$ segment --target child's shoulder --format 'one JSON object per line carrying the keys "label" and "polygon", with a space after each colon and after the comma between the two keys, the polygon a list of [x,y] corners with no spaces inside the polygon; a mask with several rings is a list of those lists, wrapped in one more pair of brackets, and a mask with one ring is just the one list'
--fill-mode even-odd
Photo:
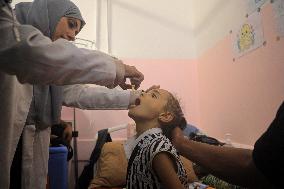
{"label": "child's shoulder", "polygon": [[163,134],[161,129],[159,128],[154,128],[147,131],[140,136],[139,137],[137,140],[137,144],[136,146],[141,150],[146,151],[144,150],[148,151],[150,150],[151,152],[166,151],[176,152],[176,151],[170,140]]}
{"label": "child's shoulder", "polygon": [[148,150],[151,154],[154,153],[154,154],[159,152],[166,151],[164,152],[169,152],[175,154],[176,154],[176,150],[174,146],[173,146],[171,142],[166,136],[161,133],[152,133],[154,134],[150,134],[144,138],[141,142],[140,146],[142,149],[146,149],[147,152]]}
{"label": "child's shoulder", "polygon": [[161,132],[157,132],[155,133],[150,133],[144,137],[143,138],[140,142],[146,144],[151,144],[158,143],[172,145],[171,141]]}

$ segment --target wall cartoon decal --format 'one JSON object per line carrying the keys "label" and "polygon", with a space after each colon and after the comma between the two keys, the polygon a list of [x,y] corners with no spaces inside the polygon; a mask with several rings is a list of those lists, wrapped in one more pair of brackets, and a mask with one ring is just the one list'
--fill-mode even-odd
{"label": "wall cartoon decal", "polygon": [[240,52],[247,50],[252,46],[254,45],[255,37],[253,26],[248,23],[245,23],[241,28],[240,33],[238,35],[238,47]]}
{"label": "wall cartoon decal", "polygon": [[264,40],[263,31],[261,20],[261,16],[260,12],[254,12],[254,13],[246,17],[244,21],[234,29],[233,28],[232,37],[233,47],[234,57],[232,58],[237,58],[244,55],[249,52],[263,45],[264,44]]}

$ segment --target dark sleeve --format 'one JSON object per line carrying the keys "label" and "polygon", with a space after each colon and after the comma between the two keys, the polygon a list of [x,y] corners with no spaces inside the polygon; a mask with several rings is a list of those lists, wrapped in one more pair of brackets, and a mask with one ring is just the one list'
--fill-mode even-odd
{"label": "dark sleeve", "polygon": [[283,178],[284,162],[284,101],[279,109],[275,118],[271,124],[266,132],[259,138],[255,144],[253,152],[253,159],[255,164],[257,168],[271,183],[276,185],[280,185]]}

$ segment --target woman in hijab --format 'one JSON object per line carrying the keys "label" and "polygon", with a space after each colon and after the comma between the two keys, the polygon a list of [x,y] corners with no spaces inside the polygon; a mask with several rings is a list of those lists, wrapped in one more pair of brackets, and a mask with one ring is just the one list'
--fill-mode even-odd
{"label": "woman in hijab", "polygon": [[[60,122],[60,116],[62,105],[71,106],[83,109],[127,109],[135,100],[139,93],[130,91],[93,87],[82,85],[73,85],[61,87],[60,86],[34,85],[33,98],[22,136],[22,167],[21,182],[22,188],[33,188],[42,189],[46,187],[46,179],[48,167],[48,159],[49,151],[48,151],[50,135],[50,126]],[[75,40],[75,36],[78,34],[85,24],[85,22],[77,6],[72,2],[68,0],[44,0],[17,4],[15,8],[17,18],[21,24],[28,24],[32,25],[41,31],[45,35],[54,41],[62,38],[71,41]],[[98,52],[104,56],[105,54]]]}

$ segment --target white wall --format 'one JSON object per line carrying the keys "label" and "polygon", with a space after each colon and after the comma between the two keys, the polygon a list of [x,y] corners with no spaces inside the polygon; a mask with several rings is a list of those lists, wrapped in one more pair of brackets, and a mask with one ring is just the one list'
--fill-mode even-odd
{"label": "white wall", "polygon": [[[250,0],[180,0],[176,1],[164,0],[149,1],[143,0],[109,0],[110,30],[110,47],[112,54],[125,58],[183,59],[196,59],[202,55],[206,50],[214,46],[218,41],[222,39],[237,25],[243,21],[247,12],[247,4]],[[101,31],[100,35],[101,39],[101,49],[107,51],[106,20],[106,7],[107,0],[96,0],[99,2],[102,15],[99,26]]]}
{"label": "white wall", "polygon": [[[193,0],[180,0],[175,2],[170,0],[157,0],[153,1],[139,0],[72,0],[80,9],[87,23],[87,24],[79,34],[78,37],[96,41],[100,50],[108,52],[108,44],[112,54],[122,58],[165,59],[192,59],[195,57],[194,40],[192,24],[193,13],[192,8]],[[110,43],[108,43],[107,27],[107,2],[109,2],[110,38]],[[13,4],[23,1],[21,0],[14,0]]]}
{"label": "white wall", "polygon": [[87,39],[94,41],[96,41],[97,36],[96,22],[97,24],[96,16],[97,18],[96,10],[97,6],[95,5],[97,4],[96,1],[92,0],[70,0],[73,2],[78,6],[86,23],[86,24],[77,37]]}
{"label": "white wall", "polygon": [[[160,0],[152,1],[138,0],[134,1],[130,0],[97,0],[94,7],[86,6],[85,1],[81,1],[77,0],[79,8],[84,12],[95,12],[97,15],[96,19],[93,15],[86,15],[87,22],[97,23],[96,28],[96,41],[99,49],[106,52],[110,51],[113,55],[124,58],[147,59],[191,59],[195,56],[193,31],[192,26],[192,1],[184,0],[180,0],[177,4],[169,0]],[[107,25],[107,20],[109,21],[109,25]],[[88,25],[85,27],[94,27]],[[91,37],[94,33],[90,33]]]}
{"label": "white wall", "polygon": [[[124,58],[151,59],[196,59],[207,49],[212,47],[230,31],[234,26],[242,21],[247,12],[246,3],[250,0],[180,0],[176,1],[166,0],[156,0],[154,1],[140,0],[72,0],[80,9],[87,24],[79,34],[78,37],[88,39],[96,42],[99,49],[106,52],[110,49],[110,51],[113,55]],[[108,40],[108,34],[107,19],[109,15],[109,43]],[[23,1],[21,0],[14,0],[13,4]]]}
{"label": "white wall", "polygon": [[131,58],[178,59],[192,59],[194,56],[194,37],[192,31],[192,15],[191,8],[192,1],[184,0],[175,1],[167,0],[157,0],[153,1],[139,0],[111,0],[112,22],[112,28],[111,35],[113,54],[123,57]]}
{"label": "white wall", "polygon": [[32,0],[13,0],[11,4],[13,8],[14,8],[17,3],[22,2],[32,2]]}

